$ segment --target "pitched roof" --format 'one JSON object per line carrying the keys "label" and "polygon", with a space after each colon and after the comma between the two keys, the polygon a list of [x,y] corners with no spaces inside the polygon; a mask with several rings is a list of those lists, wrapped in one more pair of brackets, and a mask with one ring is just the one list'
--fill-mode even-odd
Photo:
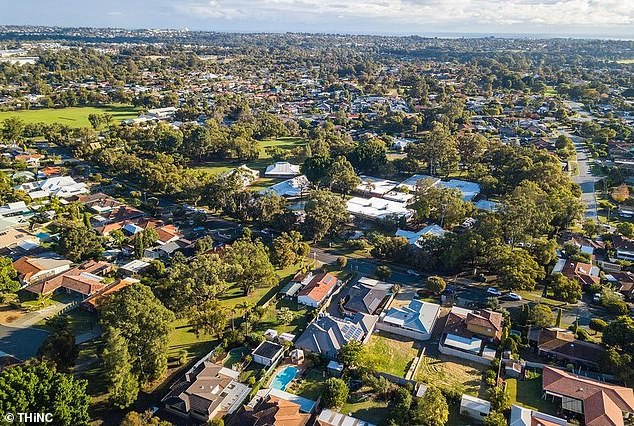
{"label": "pitched roof", "polygon": [[40,272],[57,268],[63,266],[72,265],[71,261],[53,253],[46,253],[36,256],[25,256],[15,261],[12,265],[18,274],[28,281],[32,276]]}
{"label": "pitched roof", "polygon": [[439,305],[418,300],[411,300],[408,306],[400,307],[394,307],[390,308],[382,319],[383,322],[396,325],[403,328],[426,334],[430,334],[433,328],[440,309]]}
{"label": "pitched roof", "polygon": [[113,266],[107,262],[101,262],[89,261],[77,267],[76,267],[54,277],[31,285],[25,288],[28,291],[42,295],[50,294],[60,288],[65,288],[90,297],[107,286],[102,282],[103,278],[97,275],[111,268]]}
{"label": "pitched roof", "polygon": [[322,354],[330,358],[335,358],[340,348],[351,340],[361,341],[368,332],[373,326],[371,322],[376,322],[377,317],[361,314],[357,314],[351,319],[341,319],[333,317],[329,315],[323,315],[309,325],[296,342],[295,347]]}
{"label": "pitched roof", "polygon": [[266,426],[270,425],[291,426],[304,426],[312,415],[305,413],[300,413],[300,404],[280,398],[269,393],[253,407],[248,406],[242,411],[230,419],[226,426]]}
{"label": "pitched roof", "polygon": [[591,364],[598,364],[601,357],[605,350],[603,346],[579,340],[575,338],[571,331],[554,328],[549,329],[544,329],[539,332],[538,343],[538,347],[540,351],[544,351],[562,358],[580,361]]}
{"label": "pitched roof", "polygon": [[348,299],[344,306],[345,309],[349,311],[360,312],[372,315],[379,309],[383,301],[387,295],[391,287],[392,286],[386,283],[373,285],[367,285],[360,281],[352,285],[348,290]]}
{"label": "pitched roof", "polygon": [[634,413],[634,393],[632,389],[606,383],[582,377],[576,376],[565,371],[546,366],[543,370],[543,390],[549,392],[582,401],[586,424],[593,426],[613,425],[618,426],[623,426],[623,412]]}
{"label": "pitched roof", "polygon": [[330,293],[337,283],[337,279],[332,273],[327,273],[323,274],[319,274],[312,279],[298,294],[298,296],[306,296],[318,302],[320,302]]}

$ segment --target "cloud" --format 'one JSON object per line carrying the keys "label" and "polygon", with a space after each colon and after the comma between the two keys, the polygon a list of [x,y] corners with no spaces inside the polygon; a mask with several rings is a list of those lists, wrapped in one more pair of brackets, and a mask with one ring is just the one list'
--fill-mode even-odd
{"label": "cloud", "polygon": [[511,26],[517,25],[562,26],[605,26],[634,25],[634,1],[630,0],[214,0],[210,1],[190,0],[178,0],[173,3],[177,12],[192,18],[216,20],[291,21],[316,22],[325,18],[336,18],[395,25],[450,24],[457,26],[473,24]]}

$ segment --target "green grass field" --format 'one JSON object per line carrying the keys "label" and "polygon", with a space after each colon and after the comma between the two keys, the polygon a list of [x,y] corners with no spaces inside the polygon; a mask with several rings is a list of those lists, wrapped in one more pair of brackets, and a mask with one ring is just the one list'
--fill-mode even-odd
{"label": "green grass field", "polygon": [[372,365],[379,371],[388,373],[396,376],[403,377],[407,372],[411,362],[418,353],[418,348],[415,341],[394,335],[388,337],[383,334],[373,334],[365,347],[363,358],[364,365]]}
{"label": "green grass field", "polygon": [[387,401],[379,401],[372,397],[368,397],[365,392],[361,391],[349,395],[348,402],[341,408],[340,412],[377,425],[381,425],[385,424],[389,416],[389,409]]}
{"label": "green grass field", "polygon": [[475,396],[479,396],[482,380],[481,380],[484,367],[480,365],[461,360],[461,363],[452,362],[446,357],[439,358],[424,356],[419,367],[416,377],[416,380],[435,385],[442,389],[454,391],[460,393],[465,393]]}
{"label": "green grass field", "polygon": [[58,108],[37,109],[18,111],[6,111],[0,112],[0,122],[11,117],[18,117],[27,123],[37,123],[41,122],[47,124],[60,123],[72,127],[89,127],[90,123],[87,118],[91,114],[100,114],[107,113],[113,115],[115,121],[121,121],[127,119],[138,117],[138,109],[130,105],[118,104],[113,104],[102,107],[80,107]]}
{"label": "green grass field", "polygon": [[507,386],[507,391],[510,397],[512,405],[516,403],[524,407],[540,411],[547,414],[556,415],[558,410],[555,404],[541,398],[542,392],[542,378],[540,376],[529,380],[518,380],[514,378],[508,379],[506,380]]}

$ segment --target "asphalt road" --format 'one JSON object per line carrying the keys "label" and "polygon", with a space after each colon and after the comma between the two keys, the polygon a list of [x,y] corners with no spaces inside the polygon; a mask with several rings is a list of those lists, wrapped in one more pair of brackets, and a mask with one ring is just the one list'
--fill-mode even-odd
{"label": "asphalt road", "polygon": [[17,328],[0,325],[0,350],[21,360],[25,360],[36,355],[39,348],[49,333],[43,330],[32,327],[24,328]]}
{"label": "asphalt road", "polygon": [[597,180],[592,174],[590,166],[590,161],[587,150],[583,146],[580,140],[580,137],[574,137],[578,140],[573,139],[573,140],[577,153],[578,175],[573,178],[574,182],[580,186],[582,193],[581,198],[586,207],[585,213],[585,217],[593,220],[596,222],[598,218],[597,211],[597,203],[595,189],[595,184]]}

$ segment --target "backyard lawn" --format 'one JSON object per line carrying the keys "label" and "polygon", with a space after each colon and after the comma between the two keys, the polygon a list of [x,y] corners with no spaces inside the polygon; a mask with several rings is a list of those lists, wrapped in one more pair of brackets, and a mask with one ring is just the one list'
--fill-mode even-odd
{"label": "backyard lawn", "polygon": [[547,414],[556,415],[558,414],[557,406],[552,402],[542,399],[542,379],[540,375],[538,377],[527,380],[519,380],[512,378],[506,380],[507,387],[507,391],[510,397],[512,404],[518,403],[517,404],[525,407],[543,412]]}
{"label": "backyard lawn", "polygon": [[77,107],[36,109],[19,111],[8,111],[0,112],[0,122],[11,117],[19,117],[26,123],[35,123],[42,122],[48,124],[58,123],[67,125],[71,127],[89,127],[90,123],[87,117],[91,114],[100,114],[107,113],[112,115],[115,121],[121,121],[127,119],[138,117],[138,109],[130,105],[117,104],[114,104],[102,107]]}
{"label": "backyard lawn", "polygon": [[364,350],[363,361],[365,365],[372,365],[377,371],[384,372],[397,376],[402,377],[406,374],[414,357],[418,355],[418,344],[413,340],[394,335],[390,335],[383,333],[372,335]]}
{"label": "backyard lawn", "polygon": [[320,397],[325,381],[328,377],[324,377],[323,372],[312,368],[305,377],[292,382],[286,390],[286,391],[305,398],[315,401]]}
{"label": "backyard lawn", "polygon": [[387,402],[377,400],[367,393],[361,390],[350,395],[346,404],[341,408],[340,412],[371,423],[377,425],[385,424],[389,414],[389,408]]}
{"label": "backyard lawn", "polygon": [[477,397],[481,389],[483,366],[463,360],[459,363],[453,362],[441,355],[439,358],[424,356],[419,367],[415,380],[435,385],[442,389],[453,390],[459,393],[466,393]]}

